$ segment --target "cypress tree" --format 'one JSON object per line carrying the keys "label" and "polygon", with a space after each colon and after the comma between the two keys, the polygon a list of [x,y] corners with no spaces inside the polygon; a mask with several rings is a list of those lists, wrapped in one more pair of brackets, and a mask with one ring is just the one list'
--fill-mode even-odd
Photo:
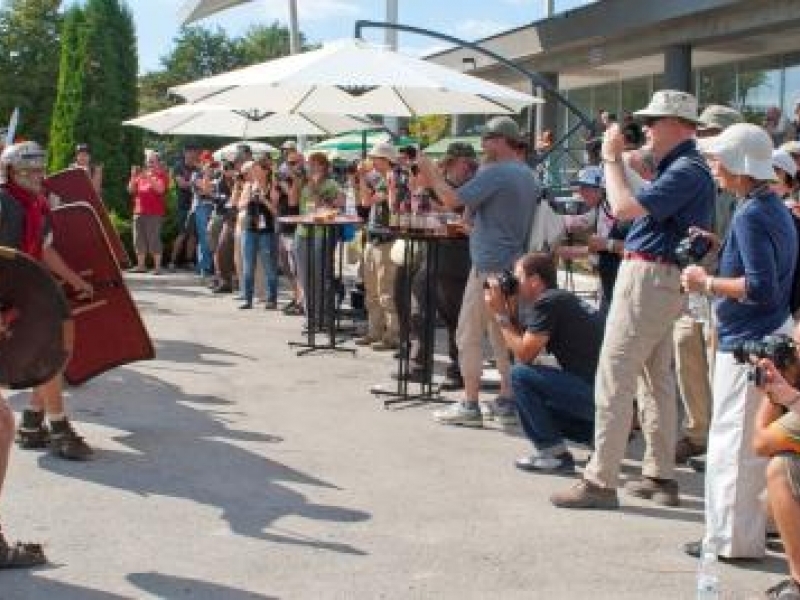
{"label": "cypress tree", "polygon": [[138,62],[133,20],[129,9],[118,0],[87,0],[83,8],[74,7],[68,11],[62,35],[61,68],[52,135],[50,168],[55,169],[65,168],[71,160],[75,144],[83,142],[90,144],[94,160],[104,165],[103,190],[104,200],[111,210],[121,216],[127,216],[130,210],[126,185],[129,170],[133,160],[141,161],[141,151],[138,133],[122,126],[122,121],[135,115],[137,104],[137,76]]}

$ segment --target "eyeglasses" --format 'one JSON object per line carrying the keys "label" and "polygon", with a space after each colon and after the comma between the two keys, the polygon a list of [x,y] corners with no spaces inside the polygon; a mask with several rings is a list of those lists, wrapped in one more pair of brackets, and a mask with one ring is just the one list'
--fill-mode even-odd
{"label": "eyeglasses", "polygon": [[643,119],[643,122],[646,127],[651,128],[655,126],[658,122],[666,118],[667,117],[647,117]]}

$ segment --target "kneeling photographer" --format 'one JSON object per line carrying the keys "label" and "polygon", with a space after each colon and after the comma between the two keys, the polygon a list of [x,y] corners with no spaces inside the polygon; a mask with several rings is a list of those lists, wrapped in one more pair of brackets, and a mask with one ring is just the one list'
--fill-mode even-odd
{"label": "kneeling photographer", "polygon": [[766,340],[764,345],[776,349],[749,356],[755,358],[766,355],[758,361],[756,370],[759,387],[765,393],[756,417],[753,444],[756,453],[769,460],[766,470],[768,509],[780,534],[789,568],[790,578],[779,583],[767,591],[766,597],[778,600],[797,600],[800,596],[800,390],[800,361],[798,357],[796,344],[786,336],[775,336],[772,341]]}
{"label": "kneeling photographer", "polygon": [[[594,382],[603,334],[603,321],[600,315],[571,292],[557,289],[557,274],[553,257],[544,253],[529,253],[516,262],[514,274],[506,273],[496,279],[488,280],[485,295],[486,306],[499,325],[504,339],[515,360],[511,375],[512,387],[523,430],[536,449],[533,455],[516,460],[516,466],[524,470],[566,474],[574,473],[574,461],[564,442],[565,438],[585,444],[592,443],[594,432]],[[561,368],[531,364],[545,348],[559,361]]]}
{"label": "kneeling photographer", "polygon": [[[706,475],[705,543],[720,556],[727,558],[762,558],[765,553],[766,518],[761,509],[759,497],[765,486],[765,460],[755,455],[751,443],[760,394],[749,376],[751,367],[737,360],[749,345],[773,334],[789,333],[792,323],[789,311],[789,300],[797,250],[797,236],[789,213],[769,186],[775,175],[772,165],[772,143],[766,132],[754,125],[739,122],[715,137],[702,141],[714,175],[720,186],[737,197],[737,205],[719,257],[718,276],[711,277],[702,266],[688,266],[683,270],[682,283],[687,292],[703,292],[712,297],[718,328],[718,342],[713,379],[713,409],[709,433]],[[684,548],[689,555],[700,556],[703,544],[694,541]]]}

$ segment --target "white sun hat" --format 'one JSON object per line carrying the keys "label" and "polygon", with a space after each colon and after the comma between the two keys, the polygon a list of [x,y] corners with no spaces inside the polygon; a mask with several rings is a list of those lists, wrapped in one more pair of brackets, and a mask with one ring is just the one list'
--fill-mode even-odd
{"label": "white sun hat", "polygon": [[731,126],[718,135],[710,138],[698,140],[699,147],[704,154],[710,155],[718,160],[727,170],[736,175],[744,175],[760,181],[770,181],[776,179],[772,159],[774,146],[768,133],[759,126],[748,123],[739,123]]}
{"label": "white sun hat", "polygon": [[679,118],[694,123],[698,123],[698,108],[697,99],[692,95],[686,92],[674,90],[659,90],[654,93],[647,107],[634,113],[635,116],[644,118],[651,117],[672,117]]}
{"label": "white sun hat", "polygon": [[793,178],[797,175],[797,166],[793,158],[786,150],[780,149],[773,150],[772,161],[773,167],[780,169],[785,172]]}

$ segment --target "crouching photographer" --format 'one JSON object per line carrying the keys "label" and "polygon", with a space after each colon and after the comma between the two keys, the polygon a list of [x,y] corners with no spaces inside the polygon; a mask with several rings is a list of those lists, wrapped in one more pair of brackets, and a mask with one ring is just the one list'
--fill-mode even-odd
{"label": "crouching photographer", "polygon": [[[532,455],[516,460],[516,466],[522,470],[566,474],[574,473],[574,461],[565,444],[565,439],[587,444],[592,443],[594,432],[594,382],[603,334],[602,317],[572,293],[557,288],[557,275],[553,256],[543,253],[530,253],[517,260],[514,272],[487,281],[485,295],[486,306],[498,324],[506,344],[516,360],[510,375],[513,391],[523,430],[535,449]],[[562,368],[532,364],[545,348],[553,354]]]}
{"label": "crouching photographer", "polygon": [[[796,346],[788,336],[779,346],[791,348],[790,352],[780,352],[778,359],[760,358],[754,372],[764,394],[755,422],[753,446],[756,453],[769,460],[766,470],[768,507],[782,539],[789,568],[790,577],[766,591],[766,598],[776,600],[800,600],[800,390],[800,363],[798,359]],[[788,356],[788,360],[781,360],[779,356]]]}

